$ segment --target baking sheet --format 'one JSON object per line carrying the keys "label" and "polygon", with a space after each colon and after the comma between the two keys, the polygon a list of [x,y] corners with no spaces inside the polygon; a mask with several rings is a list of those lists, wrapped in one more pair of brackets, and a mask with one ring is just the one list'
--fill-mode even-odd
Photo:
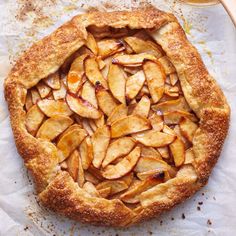
{"label": "baking sheet", "polygon": [[22,162],[16,150],[10,126],[8,113],[3,94],[3,81],[15,60],[21,52],[38,39],[46,35],[75,15],[94,8],[101,10],[116,10],[129,9],[144,4],[139,1],[105,1],[47,0],[43,1],[29,0],[0,0],[0,114],[0,236],[31,235],[37,236],[55,235],[59,236],[68,235],[161,235],[165,236],[186,235],[190,236],[199,235],[223,235],[227,236],[236,235],[236,157],[236,31],[230,19],[220,4],[207,8],[198,8],[185,5],[169,0],[148,1],[161,9],[173,12],[179,19],[185,30],[189,39],[198,49],[202,56],[204,61],[210,72],[217,80],[224,92],[232,109],[230,130],[220,158],[210,178],[208,185],[201,190],[189,200],[175,208],[170,212],[164,213],[161,217],[128,229],[116,229],[83,225],[56,215],[40,207],[35,196],[32,181]]}

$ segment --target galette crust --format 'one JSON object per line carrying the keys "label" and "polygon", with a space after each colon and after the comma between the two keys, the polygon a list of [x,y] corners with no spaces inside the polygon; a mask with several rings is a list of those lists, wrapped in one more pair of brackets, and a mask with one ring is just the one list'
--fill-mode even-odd
{"label": "galette crust", "polygon": [[[110,13],[100,12],[93,12],[76,16],[70,21],[63,25],[50,35],[37,42],[26,52],[21,56],[9,74],[5,82],[5,95],[9,108],[11,123],[17,148],[27,167],[31,172],[34,178],[41,203],[50,209],[73,219],[98,225],[117,226],[127,226],[147,219],[156,216],[182,202],[206,184],[210,174],[220,154],[228,130],[230,109],[220,88],[209,74],[203,63],[201,58],[196,49],[189,42],[176,18],[170,14],[151,7],[129,12],[114,12]],[[91,25],[102,26],[110,26],[116,28],[145,29],[150,30],[153,37],[162,47],[173,64],[176,68],[186,100],[197,115],[200,121],[200,125],[193,138],[193,149],[196,159],[195,166],[186,165],[180,170],[175,178],[157,186],[141,194],[142,198],[146,199],[138,210],[133,210],[127,207],[119,199],[111,200],[91,197],[76,184],[67,172],[58,169],[58,160],[55,148],[50,142],[37,139],[30,135],[25,128],[25,120],[26,114],[23,108],[27,90],[52,73],[58,70],[65,60],[85,43],[87,35],[86,28]]]}

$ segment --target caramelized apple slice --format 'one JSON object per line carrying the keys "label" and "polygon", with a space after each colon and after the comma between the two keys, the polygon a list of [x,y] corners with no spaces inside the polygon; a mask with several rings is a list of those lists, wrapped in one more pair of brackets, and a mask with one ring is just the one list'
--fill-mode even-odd
{"label": "caramelized apple slice", "polygon": [[175,125],[174,130],[177,136],[182,140],[185,145],[185,149],[187,149],[192,146],[190,141],[189,141],[185,138],[181,132],[179,125]]}
{"label": "caramelized apple slice", "polygon": [[27,131],[32,135],[35,136],[35,135],[39,128],[45,117],[44,113],[36,106],[38,105],[33,105],[28,111],[26,115],[26,118],[25,123]]}
{"label": "caramelized apple slice", "polygon": [[175,100],[171,100],[159,103],[152,106],[152,109],[155,111],[168,112],[176,111],[178,110],[185,111],[189,112],[191,110],[184,97],[181,97]]}
{"label": "caramelized apple slice", "polygon": [[149,117],[150,123],[151,121],[151,125],[153,129],[153,130],[160,131],[162,130],[164,126],[164,122],[162,116],[155,113],[154,113]]}
{"label": "caramelized apple slice", "polygon": [[111,64],[109,68],[108,77],[108,82],[109,88],[114,97],[119,101],[124,104],[126,104],[125,95],[125,90],[126,80],[124,71],[117,65]]}
{"label": "caramelized apple slice", "polygon": [[105,123],[105,119],[103,113],[100,118],[94,120],[95,123],[97,127],[100,127],[104,125]]}
{"label": "caramelized apple slice", "polygon": [[37,102],[41,100],[40,94],[39,93],[37,89],[35,88],[33,88],[29,91],[31,91],[32,102],[34,105],[38,103]]}
{"label": "caramelized apple slice", "polygon": [[112,112],[117,105],[116,101],[115,100],[109,92],[102,87],[103,86],[98,85],[97,87],[96,85],[96,95],[99,107],[103,112],[104,113],[108,116],[110,116]]}
{"label": "caramelized apple slice", "polygon": [[68,90],[72,93],[76,94],[81,87],[83,83],[83,79],[82,79],[85,72],[84,69],[84,62],[85,60],[88,56],[88,54],[83,54],[75,59],[71,65],[69,72],[68,71],[67,82]]}
{"label": "caramelized apple slice", "polygon": [[57,144],[58,149],[59,149],[62,151],[63,155],[61,158],[60,162],[64,161],[70,154],[70,153],[76,149],[86,136],[87,135],[85,130],[75,126],[72,129],[72,125],[67,131],[63,133],[59,140]]}
{"label": "caramelized apple slice", "polygon": [[89,136],[91,136],[95,133],[94,132],[89,123],[88,119],[82,119],[82,123],[81,121],[82,125],[82,127],[83,127],[85,131],[86,129],[86,133],[87,132]]}
{"label": "caramelized apple slice", "polygon": [[70,109],[65,101],[61,101],[59,100],[57,101],[49,99],[46,99],[39,101],[37,104],[40,109],[46,116],[50,117],[54,116],[59,115],[69,116],[73,114],[73,113]]}
{"label": "caramelized apple slice", "polygon": [[53,89],[56,89],[54,90],[60,89],[60,76],[58,72],[56,72],[50,75],[42,81],[46,82],[44,83],[46,84]]}
{"label": "caramelized apple slice", "polygon": [[175,124],[179,124],[181,120],[182,116],[183,117],[187,118],[194,122],[197,122],[198,120],[194,114],[188,112],[177,110],[179,111],[173,111],[164,113],[164,122],[168,125]]}
{"label": "caramelized apple slice", "polygon": [[30,90],[28,90],[27,93],[25,103],[25,108],[27,112],[33,105],[34,105],[32,101],[32,96]]}
{"label": "caramelized apple slice", "polygon": [[111,39],[104,39],[106,40],[102,40],[97,43],[98,47],[99,55],[100,56],[103,58],[109,57],[110,56],[116,53],[125,49],[123,46],[123,45],[122,41]]}
{"label": "caramelized apple slice", "polygon": [[139,202],[138,195],[147,190],[151,188],[156,185],[164,182],[164,173],[162,172],[150,176],[146,179],[142,181],[126,192],[120,196],[120,199],[125,202],[128,203],[137,203]]}
{"label": "caramelized apple slice", "polygon": [[86,192],[90,194],[91,197],[100,197],[100,195],[96,188],[95,187],[91,182],[86,182],[83,186],[83,188]]}
{"label": "caramelized apple slice", "polygon": [[145,76],[142,70],[127,78],[126,87],[126,95],[127,99],[131,100],[136,97],[139,92],[143,86],[143,85],[145,81]]}
{"label": "caramelized apple slice", "polygon": [[72,125],[73,121],[72,119],[66,116],[58,115],[48,119],[42,124],[37,133],[36,137],[39,138],[45,139],[50,141],[54,139],[60,134],[64,131],[71,125]]}
{"label": "caramelized apple slice", "polygon": [[82,163],[82,166],[84,170],[87,170],[92,162],[93,158],[93,149],[90,137],[86,137],[81,143],[79,147],[79,151]]}
{"label": "caramelized apple slice", "polygon": [[67,166],[67,170],[71,176],[74,180],[75,181],[77,181],[79,169],[79,156],[77,150],[76,150],[67,158],[66,162]]}
{"label": "caramelized apple slice", "polygon": [[177,167],[181,166],[184,163],[185,159],[185,147],[183,141],[179,138],[177,137],[175,141],[174,142],[170,144],[170,147],[169,145],[175,164],[175,166]]}
{"label": "caramelized apple slice", "polygon": [[93,85],[96,85],[96,83],[100,83],[106,90],[108,87],[107,82],[103,77],[103,76],[100,71],[99,68],[98,64],[95,58],[94,57],[90,57],[85,60],[85,72],[87,77]]}
{"label": "caramelized apple slice", "polygon": [[165,181],[167,179],[169,179],[169,175],[168,172],[164,172],[163,170],[157,169],[153,169],[148,171],[143,172],[139,172],[136,174],[139,179],[141,180],[145,180],[149,177],[155,175],[164,175],[165,179],[164,177]]}
{"label": "caramelized apple slice", "polygon": [[92,141],[94,157],[92,162],[95,167],[98,168],[101,166],[102,162],[105,157],[107,149],[109,144],[110,138],[110,129],[108,126],[104,125],[96,130],[96,131],[92,137]]}
{"label": "caramelized apple slice", "polygon": [[94,121],[95,120],[89,119],[88,121],[90,126],[94,132],[97,130],[97,127]]}
{"label": "caramelized apple slice", "polygon": [[171,73],[169,77],[170,79],[170,84],[173,86],[177,83],[179,79],[178,80],[178,75],[175,73]]}
{"label": "caramelized apple slice", "polygon": [[96,98],[95,91],[95,87],[88,81],[86,81],[83,86],[82,90],[81,95],[82,98],[90,103],[96,108],[98,108],[97,100]]}
{"label": "caramelized apple slice", "polygon": [[190,148],[186,150],[185,155],[185,159],[184,164],[193,164],[195,160],[195,158],[194,153],[192,148]]}
{"label": "caramelized apple slice", "polygon": [[140,156],[141,150],[141,148],[140,147],[136,147],[126,156],[118,163],[115,165],[108,165],[102,173],[103,177],[107,179],[117,179],[129,173],[134,167],[138,161]]}
{"label": "caramelized apple slice", "polygon": [[67,91],[66,87],[63,81],[62,80],[60,81],[61,85],[60,89],[56,90],[54,90],[52,91],[53,95],[53,98],[56,100],[64,99],[66,95]]}
{"label": "caramelized apple slice", "polygon": [[157,148],[158,151],[161,155],[163,159],[169,159],[170,157],[169,150],[167,146],[163,147],[161,147]]}
{"label": "caramelized apple slice", "polygon": [[48,86],[42,81],[40,81],[36,86],[40,95],[42,99],[46,97],[50,94],[51,90],[52,89]]}
{"label": "caramelized apple slice", "polygon": [[112,138],[116,138],[131,134],[150,129],[150,122],[144,117],[143,117],[136,115],[131,115],[126,117],[125,117],[114,122],[111,126],[111,134]]}
{"label": "caramelized apple slice", "polygon": [[166,125],[164,125],[163,130],[164,133],[176,136],[176,132],[168,126]]}
{"label": "caramelized apple slice", "polygon": [[141,39],[136,37],[130,36],[131,37],[127,37],[124,39],[126,43],[130,46],[135,53],[147,53],[153,55],[158,58],[160,58],[162,55],[161,51],[160,51],[158,46],[154,43],[152,41],[146,40]]}
{"label": "caramelized apple slice", "polygon": [[113,57],[112,63],[115,64],[126,66],[128,67],[129,65],[130,67],[137,66],[141,66],[144,60],[148,60],[157,61],[157,58],[154,56],[150,54],[146,53],[142,53],[138,54],[134,54],[130,55],[127,54],[118,56],[114,58]]}
{"label": "caramelized apple slice", "polygon": [[104,188],[99,190],[98,191],[101,197],[106,198],[110,195],[111,191],[111,187],[106,187],[108,188]]}
{"label": "caramelized apple slice", "polygon": [[66,96],[66,100],[68,105],[72,111],[73,111],[77,114],[81,116],[86,118],[97,119],[101,116],[101,113],[91,104],[87,101],[83,100],[82,98],[76,97],[68,93]]}
{"label": "caramelized apple slice", "polygon": [[185,117],[182,117],[179,125],[181,133],[188,141],[192,142],[194,135],[198,127],[198,125],[197,124],[193,122],[189,119]]}
{"label": "caramelized apple slice", "polygon": [[95,55],[99,54],[98,53],[98,48],[97,43],[94,37],[91,33],[88,32],[87,34],[87,38],[86,45],[93,53]]}
{"label": "caramelized apple slice", "polygon": [[173,135],[171,135],[157,131],[153,130],[149,130],[141,133],[134,134],[132,135],[135,140],[146,146],[151,147],[160,147],[165,146],[171,143],[175,140],[176,137]]}
{"label": "caramelized apple slice", "polygon": [[163,69],[160,64],[152,61],[146,61],[143,66],[144,73],[147,81],[148,86],[153,102],[156,103],[162,98],[164,92],[165,80],[166,77],[164,72]]}
{"label": "caramelized apple slice", "polygon": [[135,140],[130,137],[124,137],[116,140],[110,144],[107,150],[107,151],[104,161],[103,159],[102,167],[105,168],[105,167],[116,159],[122,156],[126,155],[132,150],[135,145]]}
{"label": "caramelized apple slice", "polygon": [[155,149],[151,147],[147,147],[143,146],[142,148],[141,155],[143,157],[151,157],[157,159],[162,160],[162,158],[159,152]]}
{"label": "caramelized apple slice", "polygon": [[127,106],[123,104],[119,104],[121,105],[116,106],[112,112],[111,113],[107,120],[107,124],[110,125],[114,122],[127,116],[128,110]]}
{"label": "caramelized apple slice", "polygon": [[[98,65],[100,70],[103,70],[107,65],[105,61],[101,59],[100,55],[99,57],[96,58]],[[106,78],[106,77],[105,76],[105,78]]]}
{"label": "caramelized apple slice", "polygon": [[161,64],[164,69],[166,75],[168,75],[175,72],[176,70],[172,63],[170,61],[168,57],[166,56],[164,56],[158,59],[158,60]]}
{"label": "caramelized apple slice", "polygon": [[91,172],[85,171],[84,174],[85,180],[92,183],[96,185],[100,182],[100,180],[90,173]]}
{"label": "caramelized apple slice", "polygon": [[104,181],[100,183],[96,186],[96,189],[99,191],[103,189],[108,188],[108,187],[112,189],[111,190],[110,195],[113,195],[117,193],[121,192],[129,187],[128,186],[125,182],[126,181],[118,180],[107,180],[105,181]]}
{"label": "caramelized apple slice", "polygon": [[134,109],[132,113],[134,115],[139,115],[147,118],[149,114],[151,103],[150,99],[146,96],[143,96],[139,102]]}

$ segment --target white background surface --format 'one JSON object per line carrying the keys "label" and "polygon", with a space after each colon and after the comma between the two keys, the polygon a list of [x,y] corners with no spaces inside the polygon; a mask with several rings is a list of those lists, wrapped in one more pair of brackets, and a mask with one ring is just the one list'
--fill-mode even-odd
{"label": "white background surface", "polygon": [[[217,235],[232,236],[236,235],[236,103],[236,30],[221,5],[205,8],[196,8],[176,4],[169,0],[151,1],[161,9],[172,11],[179,19],[186,31],[189,39],[199,50],[210,72],[217,80],[224,92],[232,109],[230,130],[220,158],[210,178],[208,185],[186,202],[178,206],[170,212],[164,214],[159,218],[128,229],[118,230],[84,225],[58,217],[42,208],[37,204],[32,183],[15,148],[7,110],[3,95],[3,81],[9,71],[12,62],[22,50],[26,48],[35,40],[47,34],[73,16],[83,11],[88,5],[97,6],[103,10],[109,6],[104,7],[103,1],[79,1],[56,1],[51,7],[43,8],[40,14],[47,17],[43,24],[31,11],[24,20],[17,20],[15,16],[20,12],[18,3],[24,1],[0,0],[0,236],[31,235],[53,235],[60,236],[67,235],[71,236],[78,235],[131,235],[190,236]],[[110,5],[112,10],[130,8],[131,1],[113,1],[118,6]],[[48,6],[51,1],[35,1],[27,2],[34,2],[39,10],[43,6]],[[133,0],[133,6],[138,6],[137,2]],[[85,3],[82,10],[81,3]],[[186,216],[182,220],[182,214]]]}

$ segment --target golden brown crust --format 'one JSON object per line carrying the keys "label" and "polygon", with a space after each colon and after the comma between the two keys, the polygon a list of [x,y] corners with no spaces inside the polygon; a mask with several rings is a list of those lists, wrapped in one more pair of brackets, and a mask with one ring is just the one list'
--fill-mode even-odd
{"label": "golden brown crust", "polygon": [[[26,165],[33,173],[40,199],[45,206],[51,209],[74,219],[100,225],[123,226],[133,224],[157,215],[183,201],[189,197],[207,182],[210,173],[220,154],[221,149],[228,130],[230,109],[222,92],[205,67],[198,52],[188,41],[181,27],[174,16],[152,8],[148,8],[131,12],[119,12],[107,13],[95,12],[77,16],[50,35],[32,46],[17,62],[5,82],[5,96],[9,107],[11,122],[17,148],[20,154],[24,158]],[[25,126],[25,112],[23,108],[27,89],[33,86],[48,75],[56,71],[66,59],[83,45],[87,36],[86,29],[90,25],[103,26],[111,26],[117,28],[128,27],[132,29],[139,29],[143,28],[151,30],[154,38],[162,47],[176,68],[187,101],[200,120],[200,126],[194,137],[193,148],[196,159],[194,168],[185,165],[176,178],[159,185],[141,194],[141,206],[138,211],[127,208],[120,200],[110,200],[88,197],[85,191],[78,187],[69,174],[58,169],[58,161],[57,152],[54,146],[48,142],[36,139],[27,132]]]}

